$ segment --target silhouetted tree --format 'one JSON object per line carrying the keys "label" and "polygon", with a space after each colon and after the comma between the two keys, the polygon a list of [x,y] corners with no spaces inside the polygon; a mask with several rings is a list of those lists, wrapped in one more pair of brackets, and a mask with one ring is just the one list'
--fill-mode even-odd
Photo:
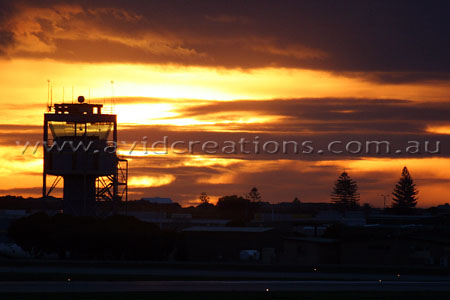
{"label": "silhouetted tree", "polygon": [[[36,210],[41,210],[43,202],[41,198],[31,198],[33,197],[24,198],[21,196],[15,196],[7,195],[5,196],[0,196],[0,209],[13,209]],[[58,210],[62,209],[62,200],[51,196],[46,197],[46,205],[47,209]]]}
{"label": "silhouetted tree", "polygon": [[293,209],[297,212],[299,212],[302,207],[302,204],[299,198],[297,197],[295,197],[294,200],[293,200],[291,205],[292,209]]}
{"label": "silhouetted tree", "polygon": [[416,188],[412,178],[406,166],[403,169],[401,177],[395,187],[393,192],[393,196],[392,201],[393,199],[392,207],[393,211],[400,213],[408,213],[415,207],[417,203],[417,199],[416,195],[418,194],[418,190]]}
{"label": "silhouetted tree", "polygon": [[369,203],[365,203],[362,207],[362,209],[366,218],[366,221],[370,215],[372,211],[372,207]]}
{"label": "silhouetted tree", "polygon": [[253,218],[253,214],[255,209],[255,204],[249,200],[239,196],[235,195],[226,196],[219,198],[216,207],[219,213],[222,218],[230,219],[236,222],[245,222],[250,220]]}
{"label": "silhouetted tree", "polygon": [[246,196],[244,197],[252,202],[260,202],[261,200],[261,196],[257,188],[255,187],[253,187],[249,193],[245,195]]}
{"label": "silhouetted tree", "polygon": [[69,215],[59,214],[50,217],[44,213],[39,213],[15,220],[9,225],[8,236],[24,250],[29,252],[37,257],[47,254],[57,253],[60,258],[64,258],[68,252],[71,258],[94,259],[137,259],[164,260],[168,259],[174,249],[176,241],[176,232],[162,231],[154,224],[141,221],[134,217],[117,215],[105,218],[93,217],[77,217]]}
{"label": "silhouetted tree", "polygon": [[210,201],[210,197],[205,193],[207,192],[202,192],[199,197],[199,198],[201,202],[197,207],[198,210],[195,213],[207,214],[209,216],[212,214],[215,209],[215,206],[208,201]]}
{"label": "silhouetted tree", "polygon": [[339,177],[335,183],[331,196],[332,201],[338,205],[342,209],[353,209],[359,206],[359,200],[361,194],[357,193],[358,188],[356,182],[344,171]]}
{"label": "silhouetted tree", "polygon": [[205,193],[207,192],[202,192],[199,197],[200,200],[202,204],[204,204],[209,203],[210,199],[210,197]]}

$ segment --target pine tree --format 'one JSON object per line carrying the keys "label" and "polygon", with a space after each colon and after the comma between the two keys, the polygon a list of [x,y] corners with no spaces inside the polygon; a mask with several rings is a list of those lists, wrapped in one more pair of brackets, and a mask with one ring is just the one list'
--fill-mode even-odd
{"label": "pine tree", "polygon": [[359,200],[361,194],[357,193],[358,188],[356,182],[348,176],[347,172],[344,171],[339,177],[334,186],[331,196],[332,201],[338,205],[343,209],[351,209],[355,208],[359,206]]}
{"label": "pine tree", "polygon": [[245,195],[245,198],[251,201],[252,202],[260,202],[261,200],[261,196],[257,188],[255,186],[254,189],[253,187],[249,193]]}
{"label": "pine tree", "polygon": [[400,213],[407,213],[411,211],[417,204],[417,199],[416,195],[418,194],[418,190],[416,188],[412,178],[406,166],[403,169],[401,177],[396,185],[394,189],[393,196],[392,201],[393,199],[392,208],[393,210]]}

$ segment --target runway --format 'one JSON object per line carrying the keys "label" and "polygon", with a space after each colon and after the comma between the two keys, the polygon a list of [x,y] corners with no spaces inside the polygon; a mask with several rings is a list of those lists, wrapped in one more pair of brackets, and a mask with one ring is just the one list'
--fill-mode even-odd
{"label": "runway", "polygon": [[274,291],[409,291],[450,291],[450,285],[448,281],[435,281],[431,282],[427,281],[38,281],[12,282],[4,281],[0,283],[0,293],[31,293],[56,292],[54,293],[69,292],[89,293],[96,292],[144,292],[187,291],[213,291],[217,292],[221,291],[228,292],[234,291],[239,292],[243,291],[259,292],[264,291],[269,292]]}

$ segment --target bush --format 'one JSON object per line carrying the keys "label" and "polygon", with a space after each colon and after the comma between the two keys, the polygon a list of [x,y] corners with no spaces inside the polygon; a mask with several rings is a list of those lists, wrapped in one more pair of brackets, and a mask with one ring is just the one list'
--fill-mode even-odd
{"label": "bush", "polygon": [[105,218],[91,217],[77,217],[61,214],[49,216],[44,213],[38,213],[14,221],[10,226],[8,232],[9,237],[23,249],[38,257],[47,254],[57,254],[60,258],[64,258],[68,252],[71,258],[94,259],[139,259],[166,260],[175,247],[176,237],[175,233],[163,231],[153,224],[141,221],[133,217],[118,215]]}

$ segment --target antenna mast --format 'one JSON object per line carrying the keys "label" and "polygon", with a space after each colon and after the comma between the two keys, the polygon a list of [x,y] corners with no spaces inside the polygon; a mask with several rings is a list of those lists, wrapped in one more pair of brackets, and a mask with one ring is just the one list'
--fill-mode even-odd
{"label": "antenna mast", "polygon": [[115,110],[115,106],[114,91],[114,80],[111,80],[111,100],[112,112],[116,111]]}
{"label": "antenna mast", "polygon": [[386,209],[386,198],[390,195],[388,194],[380,194],[379,196],[383,197],[383,209]]}
{"label": "antenna mast", "polygon": [[50,99],[50,81],[51,80],[47,79],[48,87],[47,103],[47,110],[49,111],[51,110]]}

